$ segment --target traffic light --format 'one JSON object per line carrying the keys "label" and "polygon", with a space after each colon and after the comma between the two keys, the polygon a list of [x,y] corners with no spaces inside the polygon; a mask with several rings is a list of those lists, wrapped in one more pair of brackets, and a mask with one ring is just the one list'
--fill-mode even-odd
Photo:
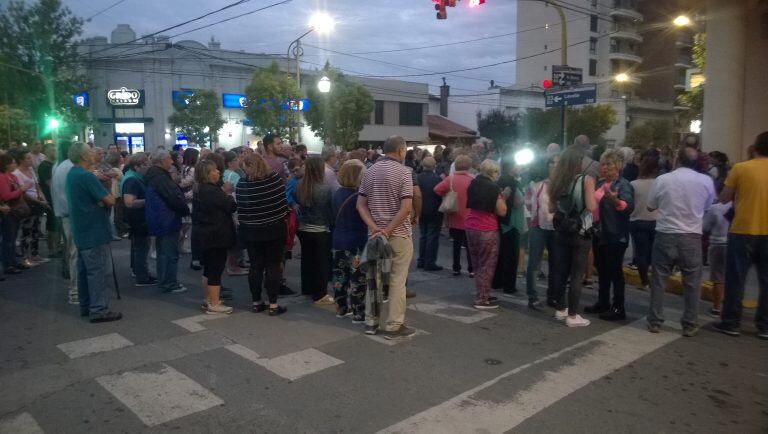
{"label": "traffic light", "polygon": [[435,17],[439,20],[442,20],[447,19],[446,2],[446,0],[433,0],[435,3],[434,7],[437,12]]}
{"label": "traffic light", "polygon": [[469,7],[472,8],[481,5],[485,3],[485,0],[469,0]]}
{"label": "traffic light", "polygon": [[542,79],[541,85],[543,89],[550,89],[553,85],[553,84],[552,80],[548,79],[544,79],[543,81]]}

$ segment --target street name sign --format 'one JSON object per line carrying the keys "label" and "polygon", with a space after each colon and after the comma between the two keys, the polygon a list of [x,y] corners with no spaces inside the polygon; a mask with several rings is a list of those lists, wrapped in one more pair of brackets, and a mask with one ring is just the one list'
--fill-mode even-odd
{"label": "street name sign", "polygon": [[555,107],[581,105],[588,104],[592,104],[596,102],[596,86],[588,86],[565,90],[551,91],[545,92],[545,107],[550,108]]}
{"label": "street name sign", "polygon": [[561,65],[552,65],[552,79],[553,85],[561,87],[569,87],[581,85],[583,80],[583,72],[582,68],[578,68]]}

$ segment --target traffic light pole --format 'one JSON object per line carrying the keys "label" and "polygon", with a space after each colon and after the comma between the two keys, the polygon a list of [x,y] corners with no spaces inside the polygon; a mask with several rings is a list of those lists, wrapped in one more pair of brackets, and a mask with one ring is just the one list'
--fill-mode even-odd
{"label": "traffic light pole", "polygon": [[[561,23],[561,64],[567,67],[568,63],[567,54],[568,49],[567,42],[567,23],[565,14],[562,8],[557,4],[548,1],[547,3],[551,4],[557,10]],[[567,113],[567,107],[565,104],[561,106],[561,145],[564,150],[566,145]]]}

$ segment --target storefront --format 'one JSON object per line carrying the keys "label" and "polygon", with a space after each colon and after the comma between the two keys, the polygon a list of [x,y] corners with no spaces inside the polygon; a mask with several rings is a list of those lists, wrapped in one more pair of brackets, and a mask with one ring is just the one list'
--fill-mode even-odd
{"label": "storefront", "polygon": [[111,113],[111,118],[98,118],[97,120],[102,130],[111,130],[112,142],[130,153],[145,151],[145,132],[146,124],[154,122],[151,117],[146,117],[144,112],[145,98],[144,90],[125,87],[106,90],[106,104]]}

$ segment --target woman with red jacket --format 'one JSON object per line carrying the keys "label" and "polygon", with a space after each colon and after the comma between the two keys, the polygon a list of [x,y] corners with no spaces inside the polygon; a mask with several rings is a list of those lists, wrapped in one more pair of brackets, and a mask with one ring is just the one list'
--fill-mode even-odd
{"label": "woman with red jacket", "polygon": [[[30,268],[21,264],[16,260],[15,251],[16,240],[21,219],[12,212],[2,217],[2,260],[5,274],[20,274],[22,269]],[[0,201],[7,204],[21,199],[25,192],[33,186],[29,184],[20,185],[18,180],[12,173],[17,167],[15,159],[9,153],[5,153],[0,156]]]}
{"label": "woman with red jacket", "polygon": [[[461,273],[461,247],[467,247],[466,232],[466,220],[469,213],[467,206],[467,190],[474,177],[468,172],[472,166],[472,162],[471,158],[465,155],[459,155],[455,161],[455,172],[441,181],[434,189],[435,193],[442,197],[451,191],[456,192],[456,200],[458,211],[454,213],[445,213],[446,224],[449,229],[449,233],[453,241],[453,275],[458,277]],[[474,277],[474,271],[470,254],[468,249],[466,249],[467,261],[467,268],[470,277]]]}

